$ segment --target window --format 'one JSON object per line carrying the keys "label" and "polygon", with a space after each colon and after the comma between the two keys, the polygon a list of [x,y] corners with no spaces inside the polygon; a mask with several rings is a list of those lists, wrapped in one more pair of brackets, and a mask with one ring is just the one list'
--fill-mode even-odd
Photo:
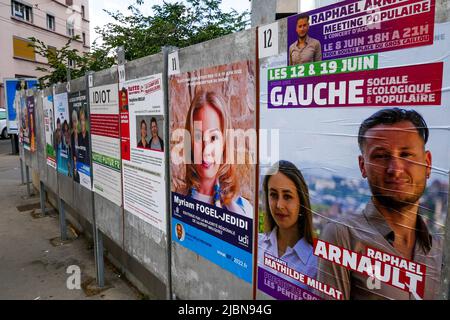
{"label": "window", "polygon": [[53,46],[48,45],[47,48],[48,53],[50,53],[56,56],[57,50],[57,48]]}
{"label": "window", "polygon": [[76,65],[74,60],[70,59],[68,61],[69,68],[73,68],[72,69],[76,68]]}
{"label": "window", "polygon": [[66,25],[67,27],[67,35],[71,37],[74,37],[75,35],[74,27],[74,23],[70,21],[67,21]]}
{"label": "window", "polygon": [[81,5],[81,13],[83,20],[85,17],[85,6],[83,5]]}
{"label": "window", "polygon": [[86,35],[84,31],[82,34],[82,37],[83,45],[86,45]]}
{"label": "window", "polygon": [[32,42],[28,40],[16,37],[13,37],[13,47],[14,57],[28,60],[35,61],[36,57],[35,56],[35,52],[33,47],[29,46]]}
{"label": "window", "polygon": [[49,45],[47,47],[47,52],[48,56],[47,59],[50,64],[50,60],[55,61],[53,60],[57,59],[57,48]]}
{"label": "window", "polygon": [[6,111],[0,111],[0,120],[5,120],[6,118]]}
{"label": "window", "polygon": [[33,22],[32,12],[32,8],[31,7],[14,0],[11,3],[12,16],[22,19],[31,23]]}
{"label": "window", "polygon": [[55,28],[55,17],[51,15],[47,14],[47,27],[49,30],[53,30],[54,32]]}

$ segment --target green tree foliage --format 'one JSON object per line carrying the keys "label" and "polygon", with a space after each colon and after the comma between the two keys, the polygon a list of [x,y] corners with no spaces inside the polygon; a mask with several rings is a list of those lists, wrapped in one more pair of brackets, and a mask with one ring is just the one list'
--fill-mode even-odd
{"label": "green tree foliage", "polygon": [[45,87],[55,83],[67,81],[67,68],[69,58],[76,64],[71,70],[71,79],[83,76],[88,70],[97,71],[108,68],[115,63],[116,47],[123,46],[125,50],[125,58],[129,61],[160,52],[163,46],[175,46],[180,48],[192,45],[216,38],[245,29],[249,22],[249,12],[239,13],[234,9],[229,12],[221,12],[220,7],[222,0],[187,0],[170,3],[165,2],[161,5],[152,6],[153,15],[144,15],[139,8],[143,5],[143,0],[136,0],[134,4],[128,7],[125,13],[119,11],[113,12],[103,9],[115,21],[95,29],[101,39],[100,44],[95,40],[89,53],[81,53],[71,47],[72,38],[63,47],[53,50],[41,41],[35,38],[30,38],[36,53],[48,60],[48,67],[37,67],[37,70],[49,73],[40,79],[41,86]]}
{"label": "green tree foliage", "polygon": [[186,0],[182,2],[169,3],[165,2],[161,5],[155,5],[151,8],[155,14],[148,16],[144,15],[139,8],[143,1],[137,0],[135,4],[128,7],[128,13],[106,11],[115,21],[104,26],[96,28],[96,32],[101,35],[102,41],[101,50],[105,51],[108,55],[121,45],[125,48],[125,59],[132,60],[160,52],[162,46],[169,46],[184,47],[199,43],[242,30],[249,24],[249,12],[239,13],[234,10],[223,13],[220,9],[221,0]]}
{"label": "green tree foliage", "polygon": [[[36,67],[36,70],[43,72],[46,74],[38,79],[40,87],[43,88],[47,87],[53,84],[67,82],[68,70],[70,67],[70,74],[72,79],[78,78],[84,76],[88,70],[98,71],[110,67],[114,62],[114,58],[105,56],[103,51],[95,49],[89,53],[81,53],[76,49],[71,47],[72,41],[79,40],[79,36],[75,36],[74,38],[69,39],[63,47],[58,49],[47,45],[42,41],[34,37],[30,37],[31,44],[30,45],[38,55],[47,59],[47,65]],[[71,61],[71,66],[69,67],[69,61]]]}
{"label": "green tree foliage", "polygon": [[[46,58],[49,63],[45,66],[39,66],[35,69],[46,73],[46,75],[38,79],[41,87],[45,87],[57,83],[66,81],[67,77],[67,69],[69,60],[72,60],[75,64],[80,65],[80,63],[83,58],[76,49],[71,48],[72,39],[69,39],[63,47],[59,49],[56,49],[49,46],[42,41],[34,37],[30,37],[29,39],[32,43],[30,45],[38,55]],[[73,75],[76,77],[82,74],[77,70],[73,70]]]}

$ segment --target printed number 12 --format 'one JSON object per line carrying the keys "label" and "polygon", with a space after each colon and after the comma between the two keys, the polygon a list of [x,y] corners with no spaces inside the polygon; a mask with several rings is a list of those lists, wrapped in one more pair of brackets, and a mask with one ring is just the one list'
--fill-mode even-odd
{"label": "printed number 12", "polygon": [[264,32],[264,48],[268,48],[272,47],[272,31],[273,30],[269,29],[265,31]]}

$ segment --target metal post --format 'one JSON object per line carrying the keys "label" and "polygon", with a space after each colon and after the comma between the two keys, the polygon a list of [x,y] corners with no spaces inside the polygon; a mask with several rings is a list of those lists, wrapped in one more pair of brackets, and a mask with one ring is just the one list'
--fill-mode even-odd
{"label": "metal post", "polygon": [[60,226],[61,240],[63,241],[67,240],[67,229],[65,215],[64,201],[60,198],[59,199],[58,203],[59,211],[59,220]]}
{"label": "metal post", "polygon": [[[92,219],[93,220],[92,227],[93,235],[94,251],[94,255],[96,271],[97,286],[100,288],[103,288],[105,284],[104,277],[104,268],[103,245],[103,240],[101,232],[98,230],[96,222],[95,205],[95,192],[92,191],[91,201],[92,211],[93,216]],[[89,71],[85,77],[87,91],[87,95],[90,96],[90,90],[92,82],[88,80],[93,77],[93,72]],[[92,148],[90,148],[89,155],[92,164]],[[93,170],[91,170],[91,182],[94,178]],[[90,111],[90,101],[88,98],[88,107]],[[90,133],[90,141],[92,141],[91,131]]]}
{"label": "metal post", "polygon": [[[448,211],[446,219],[446,224],[445,222],[446,228],[445,233],[443,239],[443,249],[444,247],[441,275],[441,288],[440,299],[446,300],[450,300],[450,231],[449,227],[450,223],[450,211]],[[448,194],[448,198],[447,202],[450,203],[450,194]],[[449,184],[450,182],[450,176],[449,178]]]}
{"label": "metal post", "polygon": [[22,158],[19,158],[20,164],[21,181],[22,186],[23,185],[25,184],[24,180],[23,167],[23,162]]}
{"label": "metal post", "polygon": [[10,135],[11,149],[11,153],[12,155],[16,154],[15,151],[16,151],[15,147],[15,143],[14,140],[13,135]]}
{"label": "metal post", "polygon": [[[164,146],[166,163],[165,180],[166,202],[166,220],[167,248],[167,261],[166,261],[168,273],[168,279],[166,295],[167,300],[171,300],[174,299],[172,284],[172,240],[171,219],[172,215],[171,192],[171,188],[170,183],[171,179],[170,166],[169,162],[170,156],[169,147]],[[169,126],[170,121],[169,116],[168,82],[169,75],[168,77],[169,64],[168,57],[170,53],[178,49],[177,47],[166,46],[162,48],[164,59],[163,81],[164,85],[164,102],[165,126],[165,141],[170,141]]]}
{"label": "metal post", "polygon": [[40,198],[41,214],[44,215],[46,214],[46,205],[45,207],[46,195],[45,186],[43,182],[41,180],[40,183]]}
{"label": "metal post", "polygon": [[118,65],[122,65],[125,64],[125,51],[124,46],[119,46],[116,51],[117,53],[117,61]]}
{"label": "metal post", "polygon": [[98,228],[94,227],[93,226],[94,244],[94,252],[95,256],[96,270],[97,284],[99,288],[103,288],[104,286],[104,267],[103,246],[103,240],[102,235]]}
{"label": "metal post", "polygon": [[29,171],[29,167],[26,165],[25,164],[26,178],[27,192],[29,197],[31,197],[30,182]]}

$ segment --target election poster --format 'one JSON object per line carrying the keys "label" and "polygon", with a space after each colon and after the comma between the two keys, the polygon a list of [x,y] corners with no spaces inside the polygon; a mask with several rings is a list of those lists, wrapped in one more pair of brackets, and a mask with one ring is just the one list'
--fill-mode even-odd
{"label": "election poster", "polygon": [[92,143],[93,181],[93,189],[95,192],[119,206],[123,205],[122,204],[121,155],[120,136],[119,101],[118,87],[117,84],[111,84],[91,88],[90,93],[90,122]]}
{"label": "election poster", "polygon": [[90,147],[90,141],[89,130],[90,132],[88,105],[87,104],[87,94],[85,90],[69,93],[68,101],[69,105],[70,123],[70,144],[72,152],[72,176],[75,182],[80,184],[91,191],[91,170]]}
{"label": "election poster", "polygon": [[35,119],[35,106],[36,108],[35,98],[32,90],[27,90],[25,98],[25,107],[22,114],[23,118],[22,119],[22,129],[23,131],[22,136],[22,140],[24,148],[25,149],[31,152],[36,152],[36,142]]}
{"label": "election poster", "polygon": [[61,174],[67,176],[71,176],[73,171],[73,163],[71,155],[70,130],[70,124],[68,102],[68,96],[67,92],[54,94],[54,113],[55,129],[53,137],[53,145],[56,155],[57,171]]}
{"label": "election poster", "polygon": [[44,121],[45,140],[46,148],[46,164],[55,169],[56,169],[56,150],[54,146],[55,136],[54,137],[55,131],[54,111],[53,100],[53,95],[42,96],[43,105]]}
{"label": "election poster", "polygon": [[166,159],[164,151],[164,142],[165,118],[162,74],[156,74],[147,77],[126,81],[119,93],[120,99],[121,136],[122,152],[124,209],[166,233],[166,196],[165,181]]}
{"label": "election poster", "polygon": [[7,126],[8,134],[19,134],[19,122],[21,111],[21,106],[26,106],[25,99],[25,92],[26,90],[35,88],[37,85],[37,79],[4,79],[3,83],[5,87],[5,98],[7,117]]}
{"label": "election poster", "polygon": [[[378,55],[374,51],[363,56],[342,58],[326,61],[326,67],[333,63],[333,75],[325,72],[314,62],[305,64],[304,72],[291,68],[285,52],[260,60],[261,107],[260,112],[260,130],[277,131],[279,151],[275,163],[260,164],[258,262],[257,286],[260,296],[286,300],[353,300],[366,299],[431,300],[440,298],[443,248],[448,208],[450,150],[450,134],[448,130],[450,115],[450,93],[443,89],[449,86],[450,23],[439,23],[430,26],[434,31],[431,44],[397,49]],[[356,68],[349,70],[349,59],[354,59]],[[261,163],[268,155],[260,153]],[[260,140],[261,148],[267,142]]]}
{"label": "election poster", "polygon": [[288,22],[288,34],[287,53],[289,66],[341,58],[351,56],[357,56],[428,45],[432,45],[434,34],[435,0],[348,0],[289,17]]}
{"label": "election poster", "polygon": [[247,282],[252,283],[253,222],[254,218],[256,145],[255,118],[256,94],[255,65],[252,61],[242,61],[231,64],[212,67],[171,76],[169,81],[170,113],[171,194],[172,208],[172,241],[198,254]]}

